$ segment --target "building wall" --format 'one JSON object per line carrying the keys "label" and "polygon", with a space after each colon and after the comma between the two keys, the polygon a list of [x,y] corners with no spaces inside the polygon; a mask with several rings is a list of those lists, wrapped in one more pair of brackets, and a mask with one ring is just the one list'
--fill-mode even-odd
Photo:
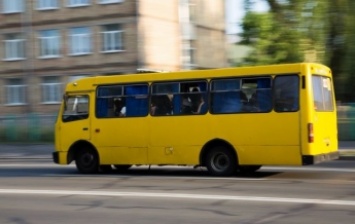
{"label": "building wall", "polygon": [[162,1],[152,0],[140,0],[138,4],[139,20],[139,46],[141,67],[145,68],[162,70],[173,71],[179,70],[181,67],[181,35],[179,21],[179,13],[178,8],[179,0],[166,0]]}
{"label": "building wall", "polygon": [[[58,8],[47,10],[38,10],[37,0],[23,0],[26,4],[26,10],[20,13],[4,13],[2,3],[0,6],[0,117],[15,114],[38,113],[58,113],[61,97],[54,101],[44,101],[45,95],[43,91],[45,84],[45,80],[54,77],[60,89],[60,97],[67,82],[77,76],[90,76],[100,74],[110,75],[114,74],[135,73],[138,68],[144,68],[173,71],[185,69],[222,67],[226,65],[227,61],[225,49],[224,0],[123,0],[119,3],[107,4],[98,4],[98,0],[91,0],[89,5],[77,7],[68,7],[67,0],[58,0]],[[91,31],[91,53],[83,55],[71,55],[69,34],[72,27],[89,27]],[[112,53],[102,52],[102,25],[120,24],[123,31],[123,49]],[[60,42],[59,56],[50,58],[40,56],[40,32],[51,29],[59,30]],[[5,36],[14,33],[22,33],[26,48],[24,59],[17,60],[5,60]],[[14,78],[20,78],[25,90],[23,103],[7,103],[9,81]],[[182,21],[182,8],[193,6],[186,12],[194,14],[195,21]],[[183,30],[188,27],[189,36],[183,35]],[[186,47],[194,49],[193,53],[186,51]]]}
{"label": "building wall", "polygon": [[[135,73],[138,66],[136,1],[130,1],[126,0],[121,3],[107,4],[97,4],[97,1],[91,1],[90,5],[79,7],[68,7],[66,0],[58,0],[59,4],[58,8],[51,10],[38,10],[36,0],[29,0],[26,5],[27,11],[19,13],[4,14],[1,8],[0,39],[0,43],[3,45],[4,35],[11,33],[25,33],[24,37],[27,41],[26,48],[26,58],[23,60],[8,61],[0,60],[0,85],[3,87],[6,85],[8,78],[22,78],[27,87],[26,104],[20,105],[8,105],[6,102],[6,93],[5,89],[1,87],[0,106],[0,116],[16,113],[57,113],[59,106],[59,102],[55,103],[43,103],[42,88],[43,77],[50,76],[58,77],[61,84],[62,93],[66,84],[73,75],[82,75]],[[85,26],[91,28],[91,37],[92,45],[91,54],[74,56],[70,54],[69,32],[70,28]],[[119,52],[109,53],[102,53],[101,48],[102,41],[101,34],[101,26],[107,24],[121,24],[123,31],[123,50]],[[59,56],[54,58],[40,58],[39,31],[57,28],[60,34],[61,47]],[[4,49],[0,53],[0,58],[4,60]]]}
{"label": "building wall", "polygon": [[195,11],[195,31],[197,40],[195,44],[196,48],[196,56],[197,66],[200,68],[212,68],[227,67],[228,65],[227,61],[226,46],[225,44],[227,40],[225,29],[226,29],[225,20],[225,1],[207,0],[195,0],[196,4]]}

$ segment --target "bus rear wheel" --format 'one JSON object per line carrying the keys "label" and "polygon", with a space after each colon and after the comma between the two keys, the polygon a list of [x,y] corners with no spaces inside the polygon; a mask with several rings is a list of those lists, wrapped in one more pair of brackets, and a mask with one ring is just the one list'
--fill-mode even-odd
{"label": "bus rear wheel", "polygon": [[237,166],[237,161],[236,157],[232,151],[232,150],[226,147],[222,146],[218,146],[211,149],[207,154],[205,163],[208,170],[211,175],[218,176],[230,176],[234,174],[235,174]]}
{"label": "bus rear wheel", "polygon": [[75,162],[76,166],[79,172],[80,172],[84,174],[97,173],[99,168],[99,161],[97,153],[91,148],[82,148],[76,153]]}

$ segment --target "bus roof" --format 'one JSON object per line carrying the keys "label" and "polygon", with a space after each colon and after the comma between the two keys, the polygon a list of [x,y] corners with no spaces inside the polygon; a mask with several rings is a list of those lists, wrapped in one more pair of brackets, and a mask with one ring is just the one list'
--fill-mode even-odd
{"label": "bus roof", "polygon": [[113,75],[107,76],[101,75],[79,79],[69,83],[67,85],[66,91],[88,91],[96,89],[96,85],[108,85],[116,83],[131,83],[148,82],[171,81],[185,79],[183,80],[206,79],[222,77],[251,76],[269,75],[278,74],[285,74],[298,73],[302,71],[302,69],[310,69],[311,74],[316,74],[328,76],[331,76],[331,72],[329,68],[324,65],[315,63],[295,63],[293,64],[263,65],[264,66],[235,67],[201,70],[192,70],[171,72],[155,73],[143,73],[133,74]]}

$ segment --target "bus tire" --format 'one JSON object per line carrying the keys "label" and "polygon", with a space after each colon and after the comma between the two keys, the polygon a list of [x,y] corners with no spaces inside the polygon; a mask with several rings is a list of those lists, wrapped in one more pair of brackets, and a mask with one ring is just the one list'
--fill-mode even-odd
{"label": "bus tire", "polygon": [[207,154],[205,163],[207,168],[207,169],[211,175],[216,176],[230,176],[234,174],[235,174],[237,166],[237,159],[235,155],[230,148],[228,148],[224,146],[219,146],[212,148]]}
{"label": "bus tire", "polygon": [[77,168],[80,173],[86,174],[97,173],[99,168],[99,159],[97,154],[95,150],[91,148],[83,147],[78,150],[75,157],[75,163]]}

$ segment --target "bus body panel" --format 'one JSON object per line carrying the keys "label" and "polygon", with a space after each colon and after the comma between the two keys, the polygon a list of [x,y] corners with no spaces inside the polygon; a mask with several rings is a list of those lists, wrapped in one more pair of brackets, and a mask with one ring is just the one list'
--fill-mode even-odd
{"label": "bus body panel", "polygon": [[92,119],[92,137],[93,143],[100,153],[100,163],[105,164],[147,164],[148,135],[149,131],[147,122],[145,117],[138,117],[136,118],[128,118]]}
{"label": "bus body panel", "polygon": [[205,143],[212,138],[210,131],[210,122],[204,117],[210,115],[198,115],[194,116],[172,116],[152,117],[148,119],[150,124],[149,141],[149,164],[184,164],[197,165],[199,162],[199,155],[202,148]]}
{"label": "bus body panel", "polygon": [[[315,75],[328,78],[332,81],[330,69],[318,64],[304,64],[302,68],[303,75],[305,75],[305,84],[307,88],[301,90],[301,96],[302,118],[301,130],[302,132],[301,140],[302,144],[302,156],[318,156],[322,160],[322,156],[328,153],[333,155],[337,154],[338,148],[337,116],[336,109],[334,89],[333,84],[330,83],[331,85],[333,104],[333,109],[330,111],[317,111],[314,100],[314,90],[312,77]],[[313,128],[313,142],[310,143],[308,125],[311,124]]]}
{"label": "bus body panel", "polygon": [[259,164],[266,165],[302,165],[302,158],[300,152],[299,146],[293,146],[289,145],[285,146],[277,146],[239,146],[238,151],[239,161],[240,165],[261,165]]}
{"label": "bus body panel", "polygon": [[240,165],[273,164],[289,164],[290,159],[284,159],[289,155],[297,155],[297,159],[293,159],[292,164],[300,164],[301,154],[300,147],[299,114],[298,112],[282,113],[271,112],[269,113],[240,114],[236,115],[231,114],[227,115],[215,115],[212,119],[214,123],[212,125],[215,129],[214,135],[229,142],[233,145],[237,152]]}
{"label": "bus body panel", "polygon": [[314,117],[313,127],[314,131],[314,142],[315,143],[311,144],[310,151],[312,155],[316,155],[324,153],[328,153],[337,151],[338,147],[338,144],[336,136],[334,133],[334,130],[337,130],[337,123],[333,121],[336,120],[334,113],[330,112],[315,112]]}

